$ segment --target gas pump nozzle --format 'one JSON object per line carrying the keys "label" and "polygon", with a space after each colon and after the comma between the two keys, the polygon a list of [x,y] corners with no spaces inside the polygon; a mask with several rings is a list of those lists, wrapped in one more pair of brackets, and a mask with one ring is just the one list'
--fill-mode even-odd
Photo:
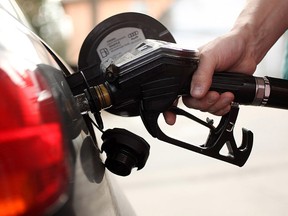
{"label": "gas pump nozzle", "polygon": [[[239,104],[259,106],[268,106],[278,108],[288,108],[288,81],[267,77],[256,77],[238,73],[226,72],[215,72],[211,89],[220,93],[229,91],[235,95],[235,100],[229,113],[223,116],[217,126],[204,121],[181,109],[173,106],[173,102],[179,97],[189,94],[192,76],[198,65],[201,59],[197,50],[184,49],[173,43],[148,39],[141,43],[121,57],[117,59],[103,62],[100,68],[103,76],[99,85],[89,86],[89,92],[94,92],[87,98],[87,91],[85,85],[82,86],[83,93],[74,96],[80,105],[86,104],[86,106],[82,106],[82,112],[92,111],[93,113],[98,112],[102,109],[106,109],[111,112],[123,116],[135,116],[140,115],[143,122],[148,132],[154,137],[171,144],[239,166],[243,166],[249,157],[252,148],[253,140],[253,132],[242,128],[243,137],[241,145],[237,145],[234,138],[233,131],[236,122],[239,109]],[[158,124],[158,118],[160,114],[168,110],[178,115],[184,116],[201,124],[209,128],[210,132],[206,142],[198,145],[184,142],[170,137],[162,132]],[[225,144],[229,152],[227,155],[220,154],[220,151]],[[86,71],[82,71],[84,75]]]}

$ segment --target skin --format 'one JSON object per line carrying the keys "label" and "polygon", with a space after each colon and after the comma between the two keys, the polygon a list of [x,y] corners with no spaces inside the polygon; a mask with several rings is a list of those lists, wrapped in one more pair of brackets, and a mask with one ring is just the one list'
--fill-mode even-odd
{"label": "skin", "polygon": [[[216,115],[221,116],[230,111],[230,103],[234,100],[234,96],[231,92],[226,92],[220,95],[218,92],[209,91],[211,84],[213,74],[218,71],[230,71],[243,73],[251,75],[255,72],[257,66],[261,61],[272,46],[288,28],[288,0],[248,0],[244,8],[236,20],[234,26],[230,31],[199,48],[200,54],[200,63],[197,70],[194,74],[191,83],[191,96],[183,97],[183,102],[187,107],[211,113]],[[167,124],[173,125],[176,120],[176,116],[169,112],[163,113]]]}

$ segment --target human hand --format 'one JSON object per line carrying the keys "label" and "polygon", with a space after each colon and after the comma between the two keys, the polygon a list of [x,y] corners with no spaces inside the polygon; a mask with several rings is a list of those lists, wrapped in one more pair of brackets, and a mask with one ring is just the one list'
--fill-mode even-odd
{"label": "human hand", "polygon": [[[214,72],[221,71],[241,72],[242,73],[251,74],[255,71],[257,64],[253,55],[252,49],[249,44],[245,39],[245,35],[242,35],[241,32],[234,32],[232,31],[218,38],[199,48],[200,56],[200,62],[198,68],[195,72],[192,79],[191,84],[190,96],[183,97],[183,102],[187,107],[211,113],[216,115],[221,116],[229,112],[231,107],[231,103],[234,99],[234,95],[230,92],[227,92],[220,94],[214,91],[208,91],[211,85]],[[171,125],[175,124],[176,117],[173,113],[167,112],[164,115],[166,122]]]}
{"label": "human hand", "polygon": [[[191,97],[183,97],[183,102],[187,107],[209,112],[216,115],[223,115],[230,111],[230,105],[234,98],[233,94],[228,92],[221,94],[209,91],[211,84],[214,72],[221,71],[227,71],[245,73],[251,76],[255,70],[257,65],[263,58],[273,45],[288,28],[288,15],[287,11],[288,5],[288,0],[273,1],[269,0],[248,0],[235,22],[231,31],[224,35],[199,48],[200,54],[200,63],[198,69],[194,74],[191,83]],[[174,124],[176,120],[176,116],[169,112],[164,114],[165,119],[168,124]]]}

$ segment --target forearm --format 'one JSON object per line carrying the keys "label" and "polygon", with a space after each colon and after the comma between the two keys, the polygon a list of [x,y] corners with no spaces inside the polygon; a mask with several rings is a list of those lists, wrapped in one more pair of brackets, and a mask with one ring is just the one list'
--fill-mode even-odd
{"label": "forearm", "polygon": [[227,92],[220,94],[209,90],[212,81],[212,77],[215,71],[229,71],[245,73],[250,75],[253,74],[258,64],[277,40],[278,40],[288,27],[288,0],[247,0],[247,4],[238,17],[231,31],[211,41],[199,48],[201,56],[201,60],[198,68],[193,75],[191,86],[191,97],[182,98],[184,103],[187,107],[199,109],[203,111],[211,112],[216,115],[223,115],[229,111],[231,107],[230,105],[234,98],[234,94]]}
{"label": "forearm", "polygon": [[261,61],[267,52],[285,31],[288,27],[288,0],[248,0],[245,7],[237,19],[233,28],[232,27],[232,31],[237,32],[241,35],[245,42],[247,49],[247,53],[249,53],[249,57],[253,57],[257,65]]}

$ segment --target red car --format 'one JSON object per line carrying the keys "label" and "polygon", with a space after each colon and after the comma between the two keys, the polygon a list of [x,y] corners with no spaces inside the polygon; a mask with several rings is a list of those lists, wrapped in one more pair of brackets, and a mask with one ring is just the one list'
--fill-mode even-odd
{"label": "red car", "polygon": [[23,17],[17,4],[12,0],[1,0],[0,5],[0,117],[0,216],[37,215],[79,215],[83,216],[102,215],[134,215],[133,210],[119,189],[113,185],[113,180],[106,172],[99,155],[99,150],[95,141],[90,135],[84,120],[76,104],[65,77],[71,74],[72,70],[36,35],[30,29],[27,22]]}

